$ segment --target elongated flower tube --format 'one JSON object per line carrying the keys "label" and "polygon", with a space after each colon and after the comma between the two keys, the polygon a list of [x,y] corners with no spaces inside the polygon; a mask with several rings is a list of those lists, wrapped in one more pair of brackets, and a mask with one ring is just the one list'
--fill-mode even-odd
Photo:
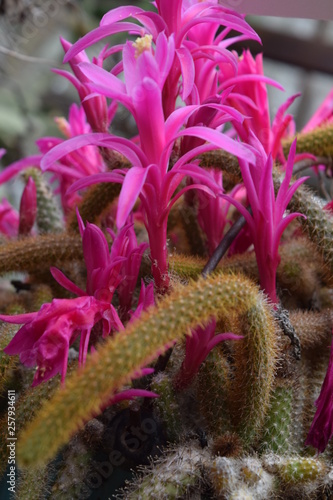
{"label": "elongated flower tube", "polygon": [[283,232],[290,222],[297,216],[303,216],[299,213],[294,213],[284,216],[285,211],[293,195],[297,189],[306,179],[305,177],[299,179],[289,188],[291,178],[296,148],[296,140],[291,146],[286,168],[285,177],[275,198],[274,192],[273,173],[273,163],[271,155],[267,158],[262,148],[258,150],[257,165],[252,165],[240,159],[239,164],[241,170],[243,181],[247,191],[247,195],[252,211],[252,217],[242,204],[232,198],[227,197],[246,219],[252,236],[259,272],[261,286],[275,305],[279,302],[276,293],[276,271],[280,261],[278,250],[280,240]]}
{"label": "elongated flower tube", "polygon": [[111,327],[119,324],[119,320],[115,321],[117,314],[113,306],[105,302],[98,301],[93,297],[86,296],[75,299],[54,299],[51,303],[43,305],[39,312],[23,314],[14,316],[0,315],[0,319],[9,323],[24,324],[4,350],[5,354],[14,355],[20,354],[20,362],[29,367],[37,366],[32,386],[34,386],[53,377],[59,372],[63,383],[66,377],[69,348],[81,332],[79,361],[84,364],[87,353],[90,334],[92,327],[103,318],[105,331],[110,331]]}
{"label": "elongated flower tube", "polygon": [[19,215],[17,211],[11,205],[6,198],[3,198],[0,204],[0,233],[4,235],[9,238],[17,236],[18,232],[19,224]]}
{"label": "elongated flower tube", "polygon": [[[114,115],[117,107],[112,104],[108,109],[106,98],[101,95],[96,95],[86,99],[90,92],[89,88],[87,86],[87,78],[81,72],[78,65],[83,62],[91,62],[83,50],[80,54],[71,59],[69,63],[74,75],[66,71],[57,69],[52,71],[66,78],[74,85],[77,90],[88,121],[91,127],[94,132],[106,132]],[[60,38],[61,43],[65,54],[66,54],[72,45],[67,41],[61,37]],[[103,62],[103,50],[99,57],[92,60],[94,64],[101,66]]]}
{"label": "elongated flower tube", "polygon": [[20,235],[25,235],[29,234],[34,224],[36,218],[37,212],[37,195],[36,186],[34,181],[32,177],[29,177],[28,181],[22,194],[20,205],[20,218],[19,227],[18,231]]}

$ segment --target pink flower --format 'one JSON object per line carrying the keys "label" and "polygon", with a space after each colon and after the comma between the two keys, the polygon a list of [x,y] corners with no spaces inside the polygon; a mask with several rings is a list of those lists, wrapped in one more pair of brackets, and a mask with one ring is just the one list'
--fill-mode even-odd
{"label": "pink flower", "polygon": [[18,236],[19,220],[19,215],[17,211],[12,207],[6,198],[3,198],[0,204],[0,232],[6,236],[10,238]]}
{"label": "pink flower", "polygon": [[[76,87],[85,113],[89,124],[94,132],[106,132],[116,111],[116,107],[113,103],[108,109],[106,98],[102,95],[89,96],[90,90],[87,86],[88,80],[80,70],[78,65],[83,62],[90,63],[89,59],[83,50],[81,53],[72,58],[69,62],[71,68],[74,74],[74,76],[66,71],[55,69],[54,72],[66,78]],[[105,54],[104,55],[105,50],[103,50],[98,58],[93,58],[93,65],[102,66]],[[61,43],[66,54],[72,45],[67,41],[61,37],[60,38]]]}
{"label": "pink flower", "polygon": [[328,368],[321,390],[319,397],[315,402],[317,409],[307,437],[305,444],[317,448],[318,452],[323,453],[327,445],[333,434],[333,343],[332,343]]}
{"label": "pink flower", "polygon": [[252,210],[252,217],[241,203],[226,195],[221,195],[235,205],[240,212],[245,218],[249,226],[254,246],[259,273],[261,287],[267,294],[273,303],[277,305],[276,286],[276,271],[280,261],[278,250],[279,244],[283,231],[294,218],[303,214],[295,213],[284,216],[285,211],[290,200],[297,189],[306,179],[305,177],[299,179],[289,188],[289,184],[291,179],[296,148],[296,141],[294,141],[290,149],[285,175],[275,199],[272,174],[273,166],[272,156],[267,157],[259,142],[255,141],[257,152],[257,161],[255,166],[243,160],[239,160],[243,181],[247,191],[248,200]]}
{"label": "pink flower", "polygon": [[249,50],[245,50],[239,59],[237,76],[234,73],[230,64],[220,64],[220,90],[228,88],[232,89],[227,98],[226,103],[238,110],[245,118],[243,122],[233,121],[233,125],[237,133],[242,140],[247,143],[251,143],[251,137],[253,133],[260,141],[266,153],[272,155],[274,160],[279,153],[283,157],[281,142],[283,138],[295,133],[293,117],[285,112],[299,94],[290,97],[278,110],[271,125],[267,87],[267,83],[281,90],[284,90],[278,83],[269,78],[265,77],[263,69],[263,58],[262,54],[258,54],[254,60]]}
{"label": "pink flower", "polygon": [[303,133],[309,132],[320,126],[327,125],[333,122],[333,87],[317,110],[302,130]]}
{"label": "pink flower", "polygon": [[[94,174],[105,171],[106,167],[98,148],[93,146],[86,146],[76,151],[64,156],[61,162],[54,171],[50,168],[54,172],[50,182],[57,182],[60,186],[55,190],[55,194],[60,193],[63,208],[66,213],[74,208],[81,199],[77,194],[68,195],[67,190],[76,180]],[[71,104],[69,112],[68,121],[64,118],[56,118],[55,120],[60,130],[66,139],[77,136],[81,134],[91,133],[92,129],[86,120],[86,116],[82,107],[79,107],[75,104]],[[36,144],[43,155],[55,146],[64,142],[64,140],[56,137],[44,137],[37,140]]]}
{"label": "pink flower", "polygon": [[238,340],[244,337],[231,333],[215,334],[216,324],[216,320],[211,320],[209,324],[205,327],[199,327],[192,331],[192,335],[186,337],[185,358],[178,373],[176,375],[174,379],[174,384],[177,390],[181,390],[189,385],[199,370],[202,363],[206,358],[212,349],[219,343],[226,340]]}
{"label": "pink flower", "polygon": [[[134,291],[136,286],[139,274],[142,257],[144,252],[150,246],[146,243],[142,243],[138,246],[133,224],[128,224],[121,230],[117,236],[110,231],[114,241],[111,250],[111,259],[116,258],[113,256],[117,255],[126,257],[120,268],[120,276],[121,280],[117,288],[118,295],[120,316],[124,320],[126,320],[131,308]],[[143,288],[140,294],[138,307],[136,311],[138,317],[140,309],[148,307],[146,295],[150,296],[148,290],[142,284]]]}
{"label": "pink flower", "polygon": [[[76,183],[70,188],[69,193],[97,182],[119,182],[123,184],[119,199],[116,222],[119,229],[124,225],[139,196],[142,203],[149,240],[153,274],[157,288],[163,292],[168,288],[168,270],[166,236],[168,214],[172,206],[183,193],[190,189],[202,189],[213,196],[221,190],[209,173],[199,167],[197,161],[191,162],[192,158],[203,152],[220,147],[233,154],[254,160],[253,154],[248,148],[217,131],[201,126],[191,126],[181,131],[182,126],[199,106],[188,106],[174,111],[165,122],[162,98],[162,88],[173,60],[174,48],[173,36],[168,39],[162,32],[157,38],[155,47],[152,46],[151,37],[147,35],[133,43],[127,43],[124,48],[123,61],[125,82],[121,81],[112,74],[94,65],[81,64],[80,69],[91,81],[91,89],[118,100],[131,111],[136,120],[139,130],[140,148],[132,141],[107,134],[87,134],[68,141],[52,149],[43,159],[43,168],[57,170],[53,164],[65,154],[70,154],[77,149],[88,144],[114,149],[129,159],[133,165],[128,171],[124,169],[92,176]],[[174,142],[183,136],[200,138],[200,145],[183,155],[169,171],[169,162]],[[189,176],[195,180],[195,184],[184,188],[174,195],[177,188],[185,176]],[[207,103],[205,106],[224,111],[217,103]]]}
{"label": "pink flower", "polygon": [[50,303],[44,304],[39,312],[23,314],[14,316],[0,315],[0,319],[7,322],[17,324],[24,324],[4,350],[7,355],[20,355],[20,361],[28,367],[36,366],[36,372],[33,382],[33,386],[47,380],[60,373],[62,382],[64,382],[67,370],[68,354],[69,348],[80,334],[79,363],[84,363],[87,355],[90,335],[93,326],[102,320],[103,335],[110,331],[112,326],[118,329],[119,323],[116,312],[112,305],[97,300],[90,296],[73,299],[55,299]]}
{"label": "pink flower", "polygon": [[[163,88],[163,108],[166,119],[174,111],[176,100],[179,94],[184,101],[192,93],[194,82],[194,69],[192,47],[196,50],[200,43],[189,45],[187,39],[195,38],[195,34],[201,33],[201,43],[204,39],[208,43],[202,46],[200,54],[194,57],[202,57],[202,54],[208,52],[210,57],[215,50],[211,50],[211,43],[220,27],[226,26],[225,33],[233,29],[242,33],[247,37],[260,40],[254,31],[244,20],[242,16],[219,5],[216,0],[208,2],[204,1],[187,2],[179,0],[168,1],[161,0],[156,2],[159,14],[155,12],[146,12],[139,7],[129,6],[116,8],[107,13],[102,19],[99,27],[86,35],[69,49],[64,59],[65,63],[76,56],[84,49],[110,35],[121,32],[130,32],[141,36],[150,35],[155,43],[162,32],[169,38],[174,38],[175,49],[173,62]],[[141,22],[142,27],[131,22],[124,22],[129,16]],[[222,53],[225,47],[221,47],[216,50]],[[182,77],[182,84],[178,83]],[[234,56],[229,55],[230,60]]]}
{"label": "pink flower", "polygon": [[51,268],[52,275],[58,282],[62,286],[73,293],[80,296],[90,295],[105,302],[111,302],[116,289],[118,289],[119,301],[122,309],[122,313],[126,316],[131,306],[133,293],[138,277],[142,256],[148,245],[145,243],[138,245],[132,224],[128,224],[121,229],[117,235],[110,230],[108,230],[114,240],[110,250],[105,236],[100,228],[93,224],[87,223],[85,227],[77,210],[78,221],[80,232],[82,238],[83,254],[87,271],[87,275],[86,292],[82,290],[73,283],[59,270],[55,268]]}
{"label": "pink flower", "polygon": [[[4,351],[10,355],[20,354],[20,361],[28,367],[37,366],[37,371],[32,385],[36,385],[60,372],[64,382],[66,374],[69,348],[80,334],[79,363],[84,365],[89,347],[93,348],[96,338],[90,339],[93,326],[101,321],[101,334],[104,338],[113,331],[121,331],[124,327],[115,309],[111,303],[115,290],[122,284],[120,296],[128,294],[127,300],[122,299],[126,307],[124,311],[127,314],[131,305],[133,292],[137,280],[142,254],[146,248],[146,244],[137,245],[132,225],[125,226],[118,235],[113,235],[114,243],[110,253],[107,241],[100,228],[87,222],[86,228],[78,214],[79,226],[82,238],[84,259],[87,267],[87,284],[85,292],[67,278],[59,269],[51,268],[52,276],[65,288],[80,297],[73,299],[54,299],[50,304],[44,304],[38,312],[14,316],[0,315],[0,319],[12,323],[24,325],[17,333]],[[135,317],[139,316],[142,310],[152,303],[151,289],[143,287]]]}
{"label": "pink flower", "polygon": [[26,235],[30,233],[34,224],[36,218],[37,212],[37,197],[36,186],[34,180],[30,177],[29,177],[21,198],[20,207],[20,216],[18,233],[21,235]]}
{"label": "pink flower", "polygon": [[[55,169],[50,168],[54,175],[50,178],[51,183],[55,182],[60,186],[55,189],[55,194],[60,193],[63,208],[65,213],[73,209],[78,203],[81,200],[77,193],[67,194],[68,188],[77,180],[87,176],[106,171],[106,167],[97,147],[86,145],[85,147],[65,155]],[[37,146],[42,154],[36,155],[32,155],[8,165],[0,174],[0,184],[7,182],[27,168],[32,167],[40,168],[42,156],[57,145],[64,143],[64,139],[56,137],[42,137],[36,141]],[[55,118],[61,132],[68,138],[75,137],[81,134],[91,133],[91,127],[87,122],[83,108],[74,104],[70,107],[68,121],[64,118]]]}
{"label": "pink flower", "polygon": [[[197,191],[196,196],[198,203],[198,221],[207,238],[207,244],[209,256],[213,253],[220,242],[226,229],[231,222],[228,218],[228,214],[230,207],[230,202],[221,196],[213,197],[203,191]],[[222,177],[222,172],[218,170],[210,169],[211,175],[222,188],[223,184]],[[236,185],[228,195],[232,197],[235,197],[238,191],[242,189],[241,185]]]}

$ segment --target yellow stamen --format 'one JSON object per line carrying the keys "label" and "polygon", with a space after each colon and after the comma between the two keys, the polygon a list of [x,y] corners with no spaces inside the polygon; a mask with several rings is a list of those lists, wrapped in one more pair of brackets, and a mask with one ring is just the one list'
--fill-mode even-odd
{"label": "yellow stamen", "polygon": [[140,56],[143,52],[147,50],[151,50],[152,37],[153,36],[148,34],[143,37],[138,37],[136,40],[133,44],[136,50],[135,51],[135,56],[136,58]]}
{"label": "yellow stamen", "polygon": [[70,137],[70,133],[68,121],[63,117],[57,117],[54,119],[56,123],[58,128],[60,131],[64,136],[69,138]]}

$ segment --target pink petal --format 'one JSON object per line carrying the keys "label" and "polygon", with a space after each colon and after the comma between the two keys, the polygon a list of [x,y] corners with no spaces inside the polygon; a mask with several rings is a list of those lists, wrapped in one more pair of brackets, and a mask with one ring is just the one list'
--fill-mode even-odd
{"label": "pink petal", "polygon": [[239,158],[254,164],[256,163],[256,158],[253,152],[247,146],[237,142],[224,134],[215,130],[209,129],[206,127],[195,126],[186,129],[176,134],[175,138],[183,136],[195,136],[210,142],[210,143],[215,145],[217,148],[221,148]]}
{"label": "pink petal", "polygon": [[68,51],[65,55],[63,62],[65,63],[70,61],[74,57],[89,46],[98,42],[104,38],[113,34],[120,33],[126,31],[131,31],[131,33],[136,34],[140,36],[142,28],[136,24],[132,23],[125,22],[117,24],[101,26],[91,31],[86,35],[77,41]]}
{"label": "pink petal", "polygon": [[77,191],[88,187],[94,184],[105,182],[123,183],[124,177],[116,173],[106,172],[107,173],[102,173],[91,175],[87,177],[81,179],[72,184],[66,193],[69,195]]}
{"label": "pink petal", "polygon": [[43,157],[42,155],[34,155],[25,158],[13,163],[5,168],[0,174],[0,184],[4,183],[11,179],[23,170],[23,169],[31,167],[35,167],[39,168],[41,161]]}
{"label": "pink petal", "polygon": [[76,285],[68,278],[58,269],[54,267],[50,267],[50,271],[53,277],[62,287],[71,292],[79,296],[85,296],[88,294],[81,289]]}
{"label": "pink petal", "polygon": [[194,78],[195,70],[193,58],[191,54],[187,48],[184,46],[176,50],[176,53],[181,67],[182,81],[182,93],[181,98],[185,101],[192,91],[194,83]]}
{"label": "pink petal", "polygon": [[137,198],[139,195],[145,182],[148,172],[149,168],[136,167],[132,167],[127,173],[124,180],[121,192],[119,197],[116,222],[118,228],[121,228],[126,222],[127,218],[135,203]]}
{"label": "pink petal", "polygon": [[0,320],[13,324],[25,324],[30,322],[36,317],[38,313],[37,312],[33,312],[31,313],[27,313],[15,315],[8,315],[0,314]]}
{"label": "pink petal", "polygon": [[124,6],[112,9],[103,16],[100,22],[100,26],[104,26],[109,25],[113,23],[121,21],[126,18],[131,17],[136,18],[136,14],[137,15],[141,13],[145,13],[145,11],[139,7],[128,5],[130,6]]}

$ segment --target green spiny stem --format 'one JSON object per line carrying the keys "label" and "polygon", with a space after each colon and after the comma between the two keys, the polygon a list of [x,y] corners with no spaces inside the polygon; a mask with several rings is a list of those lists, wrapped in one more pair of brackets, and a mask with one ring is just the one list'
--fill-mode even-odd
{"label": "green spiny stem", "polygon": [[36,186],[37,200],[37,217],[36,221],[39,232],[43,234],[59,232],[63,231],[63,226],[62,215],[57,204],[56,205],[55,197],[42,173],[39,169],[33,167],[26,170],[22,175],[26,181],[31,177],[34,181]]}
{"label": "green spiny stem", "polygon": [[162,421],[165,423],[167,439],[170,442],[174,442],[178,441],[182,431],[182,421],[179,407],[170,377],[165,372],[161,372],[154,377],[150,386],[151,390],[159,395],[159,398],[153,399],[153,405]]}
{"label": "green spiny stem", "polygon": [[2,393],[6,386],[11,374],[13,369],[18,365],[19,360],[19,356],[9,356],[4,353],[3,350],[9,343],[18,330],[19,327],[17,325],[5,324],[4,323],[0,325],[0,393]]}
{"label": "green spiny stem", "polygon": [[231,419],[235,428],[243,440],[245,446],[249,446],[257,439],[267,411],[273,382],[277,353],[276,332],[274,323],[268,323],[263,309],[259,311],[257,305],[250,308],[242,315],[243,323],[241,331],[247,331],[242,342],[234,342],[234,352],[235,372],[234,377],[230,383],[229,398]]}
{"label": "green spiny stem", "polygon": [[297,370],[294,376],[293,391],[293,396],[291,413],[290,436],[289,440],[290,442],[290,449],[294,453],[304,453],[304,443],[308,429],[304,429],[304,422],[303,418],[306,406],[307,388],[310,374],[308,364],[305,360],[302,359],[298,366]]}
{"label": "green spiny stem", "polygon": [[18,500],[43,500],[48,497],[49,491],[49,466],[38,466],[40,467],[25,469],[20,471],[15,498]]}
{"label": "green spiny stem", "polygon": [[82,259],[82,241],[80,237],[64,233],[52,235],[43,235],[36,237],[28,237],[21,240],[11,241],[4,245],[0,246],[0,273],[6,273],[12,271],[23,271],[32,272],[36,270],[47,269],[51,266],[58,265],[62,262],[67,261]]}
{"label": "green spiny stem", "polygon": [[[236,157],[227,152],[223,150],[214,150],[203,154],[199,156],[200,162],[201,167],[220,169],[227,173],[232,179],[231,185],[232,184],[234,185],[242,181],[238,160]],[[228,189],[227,188],[224,184],[224,189]]]}
{"label": "green spiny stem", "polygon": [[58,391],[50,402],[46,403],[35,420],[22,435],[18,448],[18,457],[23,465],[36,464],[46,461],[54,455],[59,447],[67,442],[72,434],[81,428],[84,422],[100,412],[100,407],[106,404],[113,392],[119,389],[137,375],[139,368],[147,365],[166,350],[177,340],[189,334],[191,329],[199,324],[205,324],[212,316],[227,317],[230,313],[243,314],[243,333],[245,337],[241,342],[244,346],[236,355],[237,372],[241,369],[243,373],[236,375],[239,400],[242,415],[246,418],[241,427],[244,436],[250,439],[258,429],[264,418],[268,405],[275,367],[275,344],[274,325],[270,309],[265,301],[264,297],[252,283],[244,277],[220,274],[215,276],[199,280],[185,287],[181,287],[160,302],[157,308],[151,308],[119,334],[108,340],[92,355],[88,358],[84,369],[67,378],[66,386]]}
{"label": "green spiny stem", "polygon": [[148,469],[142,469],[146,473],[142,478],[138,478],[137,482],[133,482],[124,492],[124,498],[127,500],[154,500],[157,498],[160,500],[175,500],[181,498],[186,498],[190,491],[200,491],[201,473],[200,469],[202,464],[206,459],[205,455],[203,451],[192,446],[180,446],[160,459]]}
{"label": "green spiny stem", "polygon": [[220,354],[216,348],[211,352],[202,365],[199,371],[196,383],[196,398],[198,402],[200,413],[204,416],[206,427],[211,434],[216,437],[220,436],[226,432],[231,430],[231,425],[227,402],[228,398],[227,386],[230,373],[230,368],[226,360]]}
{"label": "green spiny stem", "polygon": [[293,398],[293,391],[292,382],[281,379],[277,379],[275,383],[275,387],[272,394],[269,410],[267,414],[263,429],[262,438],[260,446],[260,450],[268,452],[278,453],[280,456],[291,450],[290,449],[290,435],[291,413]]}
{"label": "green spiny stem", "polygon": [[[301,153],[308,152],[316,156],[331,157],[333,156],[333,127],[332,124],[317,128],[315,130],[305,133],[300,133],[296,135],[297,141],[297,147],[296,149],[297,153]],[[285,156],[287,156],[289,152],[290,147],[294,139],[287,140],[283,142],[283,148]]]}
{"label": "green spiny stem", "polygon": [[[94,186],[89,189],[78,206],[79,213],[84,223],[88,222],[92,223],[96,223],[102,214],[119,195],[121,187],[120,184],[106,182]],[[78,232],[78,226],[76,212],[75,210],[68,216],[67,225],[68,230],[74,232]]]}
{"label": "green spiny stem", "polygon": [[278,467],[278,472],[282,481],[287,484],[296,484],[308,482],[313,482],[319,479],[324,475],[327,468],[326,463],[317,458],[307,457],[298,457],[290,457],[285,459]]}
{"label": "green spiny stem", "polygon": [[[24,426],[33,418],[40,408],[45,400],[49,399],[53,393],[55,389],[59,384],[60,377],[55,377],[55,378],[34,388],[29,388],[25,393],[21,395],[16,403],[15,410],[15,431],[17,435]],[[8,424],[7,413],[0,419],[0,477],[4,472],[7,464],[8,452],[7,442],[8,428]],[[34,469],[34,464],[32,464],[32,465]]]}

